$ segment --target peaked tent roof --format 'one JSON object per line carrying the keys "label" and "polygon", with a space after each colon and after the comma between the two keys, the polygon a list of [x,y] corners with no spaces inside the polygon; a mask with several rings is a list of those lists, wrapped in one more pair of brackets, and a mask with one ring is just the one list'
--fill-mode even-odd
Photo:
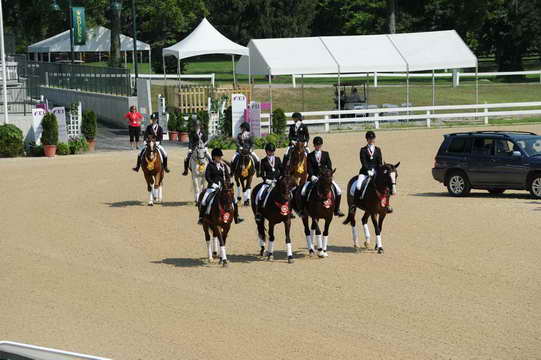
{"label": "peaked tent roof", "polygon": [[[111,30],[101,26],[97,26],[87,30],[87,40],[85,45],[74,45],[74,52],[106,52],[110,51],[110,44]],[[70,34],[69,29],[63,32],[28,46],[28,52],[42,53],[55,52],[70,52]],[[125,35],[121,34],[121,51],[133,51],[133,38]],[[137,49],[146,51],[150,50],[150,45],[138,40],[137,43]]]}
{"label": "peaked tent roof", "polygon": [[[455,31],[444,31],[382,35],[368,35],[270,39],[254,39],[249,42],[251,73],[263,75],[270,73],[274,75],[305,74],[346,73],[410,71],[477,67],[477,59]],[[242,56],[237,65],[237,73],[247,74],[249,70],[248,57]]]}
{"label": "peaked tent roof", "polygon": [[185,38],[179,42],[169,47],[162,50],[162,55],[167,56],[171,55],[181,59],[196,56],[211,54],[232,54],[248,56],[249,54],[248,48],[235,43],[230,40],[223,35],[215,28],[210,23],[205,17],[196,28]]}

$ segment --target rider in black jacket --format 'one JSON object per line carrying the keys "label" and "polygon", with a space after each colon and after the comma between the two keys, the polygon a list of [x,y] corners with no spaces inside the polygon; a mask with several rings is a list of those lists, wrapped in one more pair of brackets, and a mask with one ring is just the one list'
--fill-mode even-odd
{"label": "rider in black jacket", "polygon": [[301,113],[296,112],[291,115],[295,123],[290,125],[288,138],[290,142],[289,146],[284,157],[284,164],[288,164],[287,163],[290,157],[290,154],[295,144],[298,142],[304,143],[305,149],[308,154],[308,149],[307,145],[310,137],[309,133],[308,128],[303,122],[303,117]]}
{"label": "rider in black jacket", "polygon": [[[144,134],[145,141],[150,136],[154,136],[156,140],[157,147],[161,154],[163,161],[164,170],[169,173],[170,171],[168,167],[168,157],[167,153],[161,144],[160,144],[163,140],[163,130],[158,121],[156,114],[152,114],[150,118],[151,122],[146,128]],[[137,159],[137,163],[133,170],[138,173],[141,165],[142,159],[146,150],[145,146],[141,151]]]}
{"label": "rider in black jacket", "polygon": [[[184,161],[184,172],[181,174],[185,176],[188,175],[189,162],[193,152],[197,146],[201,143],[205,144],[208,140],[208,136],[202,130],[199,122],[196,121],[194,130],[189,134],[189,147],[187,155]],[[208,152],[207,155],[208,157]],[[210,161],[210,156],[209,159]]]}
{"label": "rider in black jacket", "polygon": [[234,156],[232,160],[232,168],[234,172],[238,166],[238,162],[239,156],[241,151],[248,151],[253,161],[255,168],[257,177],[260,173],[260,161],[258,156],[252,151],[253,145],[252,138],[250,132],[250,127],[248,123],[244,122],[240,126],[241,132],[237,136],[237,151]]}
{"label": "rider in black jacket", "polygon": [[260,212],[262,208],[263,199],[261,198],[266,189],[272,190],[272,188],[281,176],[283,170],[282,165],[280,158],[275,156],[276,146],[272,143],[267,143],[265,146],[265,150],[267,155],[261,162],[261,176],[263,179],[263,184],[257,194],[256,199],[256,221],[261,221],[261,216]]}

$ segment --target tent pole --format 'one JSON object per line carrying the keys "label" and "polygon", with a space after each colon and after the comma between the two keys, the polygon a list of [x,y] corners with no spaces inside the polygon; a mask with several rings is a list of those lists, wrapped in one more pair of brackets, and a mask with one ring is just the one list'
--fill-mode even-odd
{"label": "tent pole", "polygon": [[339,118],[338,127],[340,130],[341,126],[341,75],[340,70],[339,68],[338,77],[338,111],[339,109],[338,120]]}
{"label": "tent pole", "polygon": [[410,93],[409,74],[409,68],[407,71],[407,76],[406,80],[407,84],[406,98],[407,116],[407,120],[409,123],[409,118],[410,112],[409,107],[410,109]]}
{"label": "tent pole", "polygon": [[304,74],[301,74],[302,88],[301,86],[302,102],[302,110],[304,113],[305,109],[305,105],[304,88]]}
{"label": "tent pole", "polygon": [[479,83],[478,70],[478,66],[477,64],[475,73],[476,75],[476,104],[479,104]]}
{"label": "tent pole", "polygon": [[127,53],[125,50],[124,55],[125,68],[128,68],[127,63]]}
{"label": "tent pole", "polygon": [[178,82],[179,92],[181,88],[181,71],[180,62],[180,58],[178,58],[177,66]]}
{"label": "tent pole", "polygon": [[232,67],[233,73],[233,86],[236,87],[236,76],[235,65],[235,61],[234,54],[232,54],[232,65],[233,69]]}
{"label": "tent pole", "polygon": [[98,59],[101,64],[101,52],[98,52]]}
{"label": "tent pole", "polygon": [[48,61],[50,64],[51,60],[51,54],[52,53],[48,52]]}
{"label": "tent pole", "polygon": [[269,89],[270,108],[270,114],[269,121],[270,119],[269,126],[269,134],[272,133],[272,116],[273,110],[272,95],[271,76],[271,71],[269,67],[268,71]]}
{"label": "tent pole", "polygon": [[162,52],[162,62],[163,66],[164,82],[164,95],[166,98],[167,100],[167,79],[166,72],[165,57]]}
{"label": "tent pole", "polygon": [[[152,73],[151,68],[151,60],[150,62],[151,56],[151,51],[149,48],[149,75]],[[152,89],[152,78],[151,76],[149,77],[150,85],[150,89]],[[143,62],[143,57],[142,55],[141,62],[142,64]],[[143,54],[143,51],[140,53]]]}
{"label": "tent pole", "polygon": [[252,83],[251,65],[251,60],[250,51],[248,55],[248,59],[249,65],[248,63],[249,69],[249,76],[248,81],[250,89],[250,94],[252,99],[253,90]]}
{"label": "tent pole", "polygon": [[435,72],[433,68],[432,73],[432,106],[435,106]]}

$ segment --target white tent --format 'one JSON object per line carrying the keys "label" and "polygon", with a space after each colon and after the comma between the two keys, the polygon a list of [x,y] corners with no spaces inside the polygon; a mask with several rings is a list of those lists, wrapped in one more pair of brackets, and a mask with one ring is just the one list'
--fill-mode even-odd
{"label": "white tent", "polygon": [[[250,56],[248,48],[235,43],[222,35],[205,17],[196,28],[185,38],[179,42],[169,47],[162,50],[162,56],[175,56],[178,60],[178,71],[180,75],[180,60],[186,58],[197,56],[212,54],[231,54],[233,61],[233,71],[235,76],[234,55]],[[165,60],[164,62],[164,75],[165,73]]]}
{"label": "white tent", "polygon": [[[444,31],[380,35],[334,36],[326,37],[268,39],[254,39],[249,42],[250,57],[244,56],[239,60],[236,71],[243,74],[249,73],[269,76],[269,85],[271,75],[338,74],[338,84],[340,84],[340,73],[406,72],[444,69],[467,68],[478,68],[477,58],[454,30]],[[409,78],[408,76],[406,104],[409,104]],[[432,88],[435,89],[435,81]]]}
{"label": "white tent", "polygon": [[[85,45],[74,45],[73,51],[78,53],[89,52],[109,52],[111,44],[111,31],[103,26],[97,26],[87,30],[87,39]],[[28,46],[27,51],[30,53],[45,53],[50,55],[52,53],[71,52],[70,41],[70,31],[67,30],[63,32]],[[122,34],[120,36],[120,45],[121,51],[126,53],[133,50],[133,38]],[[137,51],[149,51],[149,61],[150,63],[151,49],[150,45],[138,40],[137,43]]]}

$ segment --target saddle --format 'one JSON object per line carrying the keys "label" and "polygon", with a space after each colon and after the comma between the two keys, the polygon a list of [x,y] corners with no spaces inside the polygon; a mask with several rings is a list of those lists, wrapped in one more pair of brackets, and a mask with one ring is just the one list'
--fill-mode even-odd
{"label": "saddle", "polygon": [[372,179],[371,177],[366,177],[361,185],[360,190],[357,190],[357,180],[353,182],[353,183],[350,190],[350,195],[353,196],[359,194],[361,198],[363,198],[367,189],[368,185]]}

